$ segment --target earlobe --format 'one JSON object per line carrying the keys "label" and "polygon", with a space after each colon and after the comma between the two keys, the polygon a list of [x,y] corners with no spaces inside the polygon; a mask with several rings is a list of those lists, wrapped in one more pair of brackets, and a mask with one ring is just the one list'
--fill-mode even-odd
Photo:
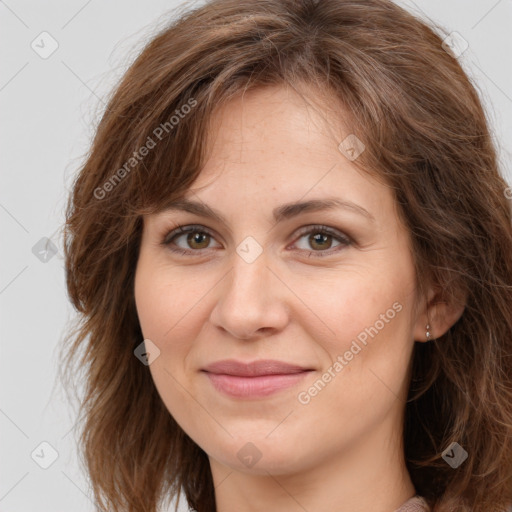
{"label": "earlobe", "polygon": [[466,302],[450,302],[440,299],[438,294],[431,299],[422,314],[418,316],[414,331],[414,340],[420,342],[428,342],[439,338],[447,332],[461,317],[464,313]]}

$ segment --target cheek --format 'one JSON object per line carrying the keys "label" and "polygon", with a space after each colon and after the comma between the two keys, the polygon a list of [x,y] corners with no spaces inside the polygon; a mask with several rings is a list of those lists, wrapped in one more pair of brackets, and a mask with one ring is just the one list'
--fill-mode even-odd
{"label": "cheek", "polygon": [[358,340],[363,347],[375,339],[388,337],[391,344],[403,343],[405,336],[395,336],[403,326],[404,320],[409,314],[405,312],[410,298],[410,276],[397,272],[396,268],[385,268],[379,264],[376,272],[375,267],[357,268],[337,270],[314,280],[314,287],[311,280],[299,278],[294,280],[294,291],[298,297],[302,297],[306,307],[300,321],[311,337],[319,342],[333,358],[350,349],[352,341]]}
{"label": "cheek", "polygon": [[150,262],[141,255],[135,277],[135,300],[139,321],[144,338],[152,341],[159,349],[159,354],[149,366],[149,370],[158,393],[169,412],[182,428],[187,431],[193,428],[193,416],[203,413],[200,409],[196,410],[194,402],[187,391],[189,387],[187,380],[187,355],[191,348],[191,341],[196,338],[202,322],[197,318],[199,311],[198,297],[203,295],[192,282],[174,269],[160,265],[154,260]]}
{"label": "cheek", "polygon": [[135,299],[139,321],[144,338],[152,341],[159,349],[159,355],[149,367],[156,386],[169,410],[174,411],[180,402],[191,400],[182,387],[189,387],[187,380],[197,369],[189,355],[194,346],[194,340],[199,339],[201,330],[208,320],[207,301],[207,293],[215,284],[216,280],[205,272],[199,276],[189,269],[181,269],[160,263],[157,258],[149,259],[140,258],[135,278]]}
{"label": "cheek", "polygon": [[171,266],[162,264],[155,257],[151,261],[142,254],[137,267],[135,278],[135,299],[139,320],[144,337],[151,339],[164,351],[171,340],[179,345],[179,340],[183,339],[182,332],[185,327],[195,326],[199,327],[196,317],[198,310],[199,300],[206,290],[207,279],[201,279],[189,272],[179,271]]}
{"label": "cheek", "polygon": [[[407,387],[406,375],[413,345],[410,337],[409,306],[405,296],[392,287],[379,289],[347,286],[338,304],[316,303],[323,314],[322,318],[331,321],[330,327],[335,331],[335,335],[328,334],[318,343],[324,351],[323,358],[325,364],[317,378],[299,389],[295,400],[297,413],[297,429],[303,429],[306,423],[314,430],[319,418],[325,418],[324,434],[343,446],[349,439],[357,439],[368,434],[400,407]],[[324,449],[323,442],[319,441],[318,451]]]}
{"label": "cheek", "polygon": [[[323,372],[312,387],[304,387],[298,402],[312,410],[318,407],[316,415],[326,408],[337,410],[339,419],[345,417],[342,411],[359,414],[360,419],[385,414],[385,409],[390,407],[398,395],[404,391],[408,366],[413,346],[412,321],[414,278],[412,263],[405,252],[400,260],[393,258],[363,268],[354,266],[342,272],[333,273],[332,278],[316,282],[314,288],[301,285],[296,291],[305,295],[307,288],[311,291],[306,297],[319,315],[305,325],[310,337],[316,341],[324,363]],[[307,318],[314,318],[309,312]],[[319,330],[312,329],[313,324]]]}

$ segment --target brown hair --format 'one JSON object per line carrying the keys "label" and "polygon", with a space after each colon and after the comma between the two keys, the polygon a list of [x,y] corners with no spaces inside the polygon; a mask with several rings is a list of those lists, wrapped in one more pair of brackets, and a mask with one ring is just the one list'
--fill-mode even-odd
{"label": "brown hair", "polygon": [[[436,283],[447,301],[465,301],[465,312],[446,334],[428,343],[415,343],[411,385],[405,412],[404,440],[407,465],[418,494],[426,497],[434,512],[463,511],[479,512],[502,511],[512,500],[512,235],[511,212],[487,120],[478,95],[457,59],[443,48],[438,26],[430,26],[388,0],[216,0],[183,14],[149,42],[117,86],[101,119],[90,151],[74,183],[67,210],[64,244],[68,295],[80,315],[63,348],[62,378],[86,384],[79,417],[82,428],[80,444],[98,505],[105,511],[154,511],[162,499],[185,493],[189,505],[199,512],[216,510],[208,456],[178,426],[158,395],[148,368],[133,355],[143,339],[134,302],[134,275],[145,214],[162,210],[169,202],[183,195],[199,174],[206,155],[208,128],[214,109],[245,90],[272,85],[306,86],[314,97],[336,97],[344,107],[346,135],[355,134],[367,147],[353,164],[384,179],[394,190],[400,216],[410,231],[420,293],[428,283]],[[459,443],[470,456],[455,470],[440,455],[453,442]]]}

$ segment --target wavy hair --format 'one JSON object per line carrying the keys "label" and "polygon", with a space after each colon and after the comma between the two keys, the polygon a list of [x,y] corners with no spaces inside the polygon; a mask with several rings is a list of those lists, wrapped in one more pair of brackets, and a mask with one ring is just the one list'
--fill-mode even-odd
{"label": "wavy hair", "polygon": [[[74,180],[66,209],[64,244],[67,293],[77,312],[76,323],[66,334],[62,348],[61,378],[71,387],[84,386],[77,422],[81,428],[79,444],[98,508],[107,512],[155,512],[162,501],[185,494],[188,505],[198,512],[216,511],[213,483],[207,455],[183,431],[163,404],[147,368],[133,354],[143,339],[134,302],[134,275],[141,238],[143,215],[160,211],[170,202],[183,195],[198,176],[207,155],[210,123],[215,109],[246,90],[280,84],[309,92],[312,98],[336,99],[344,109],[343,115],[330,104],[328,114],[363,142],[366,148],[353,164],[385,181],[393,190],[400,217],[410,231],[417,281],[421,294],[431,282],[441,290],[444,300],[466,303],[463,315],[444,335],[428,343],[415,343],[403,435],[407,467],[418,494],[425,496],[433,512],[502,512],[512,501],[512,238],[510,189],[500,172],[497,151],[477,87],[469,79],[455,55],[445,50],[446,29],[421,20],[389,0],[215,0],[181,13],[146,44],[113,91],[96,130],[94,140]],[[468,452],[468,459],[455,470],[444,461],[441,453],[455,441]]]}

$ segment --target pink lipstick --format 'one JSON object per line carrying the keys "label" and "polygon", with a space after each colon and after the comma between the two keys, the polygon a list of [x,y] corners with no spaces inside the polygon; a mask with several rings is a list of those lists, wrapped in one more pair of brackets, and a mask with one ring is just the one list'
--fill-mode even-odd
{"label": "pink lipstick", "polygon": [[202,369],[206,374],[215,388],[219,391],[230,396],[240,398],[251,398],[264,397],[295,385],[314,369],[276,360],[259,360],[249,363],[233,360],[222,360],[211,364]]}

